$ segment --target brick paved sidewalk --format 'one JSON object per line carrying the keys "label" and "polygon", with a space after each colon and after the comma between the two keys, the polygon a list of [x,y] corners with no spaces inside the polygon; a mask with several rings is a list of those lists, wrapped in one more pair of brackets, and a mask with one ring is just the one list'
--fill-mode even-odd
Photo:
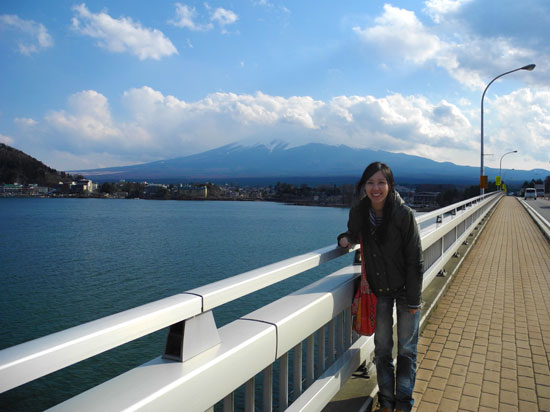
{"label": "brick paved sidewalk", "polygon": [[414,398],[416,412],[437,411],[449,412],[456,411],[550,411],[550,245],[516,198],[507,197],[502,200],[479,237],[476,245],[465,259],[453,282],[428,321],[419,341],[419,363]]}

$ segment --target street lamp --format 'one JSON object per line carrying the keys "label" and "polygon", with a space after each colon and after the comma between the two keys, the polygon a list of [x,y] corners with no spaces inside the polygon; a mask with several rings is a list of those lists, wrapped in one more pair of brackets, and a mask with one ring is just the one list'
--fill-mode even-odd
{"label": "street lamp", "polygon": [[484,134],[484,125],[483,108],[484,98],[487,90],[492,83],[499,78],[503,76],[517,71],[522,70],[532,71],[536,66],[535,64],[530,64],[520,68],[509,71],[501,74],[492,79],[486,87],[482,95],[481,102],[481,156],[480,179],[480,194],[483,195],[484,193],[484,184],[483,180],[484,172],[484,140],[483,142]]}
{"label": "street lamp", "polygon": [[517,150],[516,150],[505,153],[501,156],[500,161],[500,167],[499,176],[502,182],[502,161],[503,157],[509,154],[513,153],[517,153]]}

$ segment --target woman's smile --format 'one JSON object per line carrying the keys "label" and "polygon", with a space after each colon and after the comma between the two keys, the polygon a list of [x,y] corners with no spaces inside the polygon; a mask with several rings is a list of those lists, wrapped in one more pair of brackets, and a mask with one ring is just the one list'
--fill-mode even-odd
{"label": "woman's smile", "polygon": [[376,210],[382,210],[386,199],[388,195],[389,189],[387,181],[384,175],[380,170],[368,179],[365,185],[365,190],[371,202],[372,207]]}

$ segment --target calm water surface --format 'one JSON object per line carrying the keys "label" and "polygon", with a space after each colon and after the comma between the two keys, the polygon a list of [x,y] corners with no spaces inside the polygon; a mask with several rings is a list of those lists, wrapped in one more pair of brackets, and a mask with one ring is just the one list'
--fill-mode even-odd
{"label": "calm water surface", "polygon": [[[0,276],[2,283],[0,290],[0,349],[20,343],[206,284],[334,243],[337,234],[345,230],[348,214],[347,209],[294,206],[265,202],[212,202],[80,199],[0,199]],[[43,410],[155,357],[162,353],[166,331],[160,331],[0,395],[0,411],[32,411]],[[217,324],[221,326],[269,302],[287,294],[351,262],[351,256],[347,256],[223,306],[214,311]]]}

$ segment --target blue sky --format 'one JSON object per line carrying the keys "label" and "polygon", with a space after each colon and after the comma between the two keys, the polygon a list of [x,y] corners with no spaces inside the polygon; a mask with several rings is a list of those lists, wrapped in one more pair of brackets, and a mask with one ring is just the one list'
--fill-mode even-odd
{"label": "blue sky", "polygon": [[371,0],[327,1],[281,1],[269,0],[152,2],[140,0],[98,1],[47,1],[3,0],[0,4],[0,141],[20,149],[60,171],[135,164],[197,153],[231,143],[251,144],[285,141],[292,147],[311,142],[402,152],[474,167],[480,165],[480,100],[484,87],[497,75],[535,62],[536,70],[511,73],[491,85],[485,98],[485,166],[499,167],[501,156],[508,151],[519,150],[503,159],[503,168],[529,169],[550,167],[550,3],[546,0],[443,0],[378,2]]}

